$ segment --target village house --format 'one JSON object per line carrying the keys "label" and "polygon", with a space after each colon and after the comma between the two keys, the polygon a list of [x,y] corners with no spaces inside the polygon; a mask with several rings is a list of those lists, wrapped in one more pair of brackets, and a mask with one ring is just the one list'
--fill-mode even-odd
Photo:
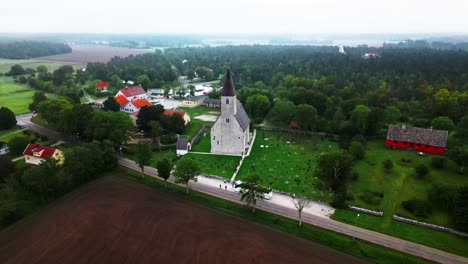
{"label": "village house", "polygon": [[42,147],[38,144],[29,144],[26,148],[23,153],[25,161],[28,164],[38,165],[45,161],[47,159],[53,158],[54,159],[59,163],[57,164],[62,164],[64,160],[64,156],[61,150],[53,148],[47,147]]}
{"label": "village house", "polygon": [[207,96],[203,95],[199,95],[201,96],[193,96],[184,100],[183,99],[182,105],[183,107],[194,108],[199,106],[203,104],[204,100]]}
{"label": "village house", "polygon": [[432,129],[413,127],[407,128],[406,126],[394,125],[389,125],[388,132],[386,142],[386,147],[393,149],[410,149],[418,152],[422,152],[432,154],[441,155],[445,154],[448,135],[448,131]]}
{"label": "village house", "polygon": [[120,90],[119,91],[114,98],[120,106],[120,111],[128,113],[134,113],[139,112],[140,109],[145,106],[151,106],[151,103],[147,99],[147,94],[141,86],[134,86],[132,87],[127,87]]}
{"label": "village house", "polygon": [[220,108],[221,106],[221,101],[222,100],[218,99],[205,98],[203,101],[203,105],[207,107],[216,108]]}
{"label": "village house", "polygon": [[109,86],[107,82],[103,82],[101,81],[97,83],[97,89],[98,89],[102,92],[103,92],[107,91]]}
{"label": "village house", "polygon": [[222,89],[221,98],[221,115],[220,115],[211,129],[211,153],[222,154],[237,155],[241,156],[244,155],[249,147],[250,141],[249,134],[250,120],[241,103],[236,97],[236,92],[231,75],[230,70],[228,70],[226,74],[226,79]]}
{"label": "village house", "polygon": [[1,142],[0,140],[0,155],[5,155],[9,153],[9,147],[7,143],[5,142]]}
{"label": "village house", "polygon": [[189,122],[190,124],[191,119],[189,115],[185,112],[180,110],[173,110],[169,109],[164,111],[164,115],[168,116],[172,116],[174,114],[179,114],[184,120],[186,126]]}
{"label": "village house", "polygon": [[177,139],[176,148],[176,152],[177,156],[181,156],[187,154],[191,149],[191,144],[187,138],[180,137]]}

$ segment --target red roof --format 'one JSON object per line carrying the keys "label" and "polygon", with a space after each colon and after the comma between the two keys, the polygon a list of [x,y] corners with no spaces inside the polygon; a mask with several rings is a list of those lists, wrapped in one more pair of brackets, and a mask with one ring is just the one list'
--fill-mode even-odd
{"label": "red roof", "polygon": [[98,82],[97,85],[98,88],[107,88],[108,87],[108,83],[106,82]]}
{"label": "red roof", "polygon": [[178,114],[183,117],[185,116],[185,112],[180,110],[165,110],[164,115],[168,116],[172,116],[174,114]]}
{"label": "red roof", "polygon": [[122,108],[123,107],[128,103],[128,101],[125,96],[119,95],[120,96],[116,96],[115,99],[119,104]]}
{"label": "red roof", "polygon": [[145,106],[151,106],[151,103],[146,99],[140,99],[138,100],[130,102],[138,109],[139,109]]}
{"label": "red roof", "polygon": [[144,89],[139,85],[140,86],[137,86],[127,87],[120,90],[124,95],[124,96],[128,98],[129,97],[135,96],[139,95],[144,94],[146,93]]}
{"label": "red roof", "polygon": [[57,149],[46,147],[42,147],[38,144],[29,144],[26,148],[23,153],[25,155],[35,156],[36,157],[43,158],[43,159],[52,157],[56,150]]}

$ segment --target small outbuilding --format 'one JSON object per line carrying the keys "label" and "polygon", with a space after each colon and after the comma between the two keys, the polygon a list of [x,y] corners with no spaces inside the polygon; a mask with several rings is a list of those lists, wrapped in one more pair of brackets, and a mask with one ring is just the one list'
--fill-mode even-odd
{"label": "small outbuilding", "polygon": [[176,152],[177,156],[182,156],[188,153],[191,149],[191,144],[187,138],[180,137],[177,139],[176,148]]}
{"label": "small outbuilding", "polygon": [[0,155],[5,155],[9,153],[9,147],[7,143],[5,142],[1,142],[0,140]]}

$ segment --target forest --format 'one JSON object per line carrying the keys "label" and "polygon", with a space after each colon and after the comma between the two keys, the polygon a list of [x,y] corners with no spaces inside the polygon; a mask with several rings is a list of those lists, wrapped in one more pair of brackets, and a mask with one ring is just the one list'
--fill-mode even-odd
{"label": "forest", "polygon": [[13,42],[0,42],[0,58],[13,59],[27,59],[45,56],[61,54],[68,53],[72,52],[72,48],[68,44],[48,42],[34,41],[15,41]]}

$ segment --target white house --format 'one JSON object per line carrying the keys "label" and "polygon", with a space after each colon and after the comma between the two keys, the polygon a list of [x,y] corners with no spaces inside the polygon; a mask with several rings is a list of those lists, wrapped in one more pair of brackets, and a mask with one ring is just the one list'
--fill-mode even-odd
{"label": "white house", "polygon": [[181,156],[187,154],[191,148],[191,144],[188,140],[187,138],[180,137],[177,139],[176,148],[176,152],[177,156]]}
{"label": "white house", "polygon": [[222,154],[237,155],[241,156],[245,154],[250,145],[249,132],[250,120],[241,103],[236,99],[236,92],[231,75],[230,70],[228,70],[226,74],[226,80],[223,86],[221,97],[221,115],[220,115],[211,129],[211,153]]}
{"label": "white house", "polygon": [[195,96],[188,98],[184,100],[183,99],[182,105],[183,107],[194,108],[199,106],[203,104],[205,98],[207,98],[207,96],[205,95],[201,95],[199,96]]}
{"label": "white house", "polygon": [[119,90],[119,92],[114,96],[116,97],[121,96],[125,97],[128,101],[131,101],[141,99],[147,99],[147,94],[140,84],[139,86],[126,87]]}
{"label": "white house", "polygon": [[120,90],[115,96],[115,100],[119,103],[120,107],[120,111],[128,113],[133,113],[138,112],[144,106],[151,106],[151,103],[147,99],[147,94],[141,86],[134,86],[132,87],[127,87]]}

